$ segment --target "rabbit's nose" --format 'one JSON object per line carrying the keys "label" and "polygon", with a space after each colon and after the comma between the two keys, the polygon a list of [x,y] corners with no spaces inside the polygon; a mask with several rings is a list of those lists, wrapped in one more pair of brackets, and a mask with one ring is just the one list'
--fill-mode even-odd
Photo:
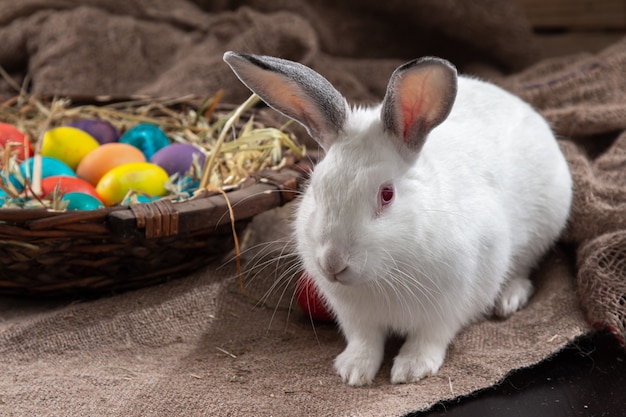
{"label": "rabbit's nose", "polygon": [[324,249],[317,260],[319,268],[330,281],[341,281],[339,276],[349,268],[346,259],[346,255],[341,251],[335,247],[329,246]]}

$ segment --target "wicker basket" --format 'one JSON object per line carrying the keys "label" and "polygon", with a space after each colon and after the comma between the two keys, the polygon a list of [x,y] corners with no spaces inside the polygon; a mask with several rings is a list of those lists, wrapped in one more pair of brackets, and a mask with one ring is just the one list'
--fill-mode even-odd
{"label": "wicker basket", "polygon": [[[205,191],[200,195],[184,202],[175,202],[165,199],[149,203],[119,206],[88,211],[53,212],[46,209],[0,209],[0,294],[39,296],[66,295],[92,295],[143,287],[183,275],[233,251],[234,241],[231,220],[226,200],[222,194]],[[250,177],[237,189],[226,193],[233,210],[235,228],[240,234],[255,215],[286,203],[294,198],[302,184],[302,180],[312,168],[313,158],[300,159],[290,154],[281,169],[261,171]]]}

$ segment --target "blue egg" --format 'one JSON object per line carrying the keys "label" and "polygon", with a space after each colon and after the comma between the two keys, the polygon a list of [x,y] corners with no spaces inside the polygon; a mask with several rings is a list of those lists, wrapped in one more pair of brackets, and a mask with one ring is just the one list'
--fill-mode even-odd
{"label": "blue egg", "polygon": [[[13,174],[9,174],[8,179],[15,189],[19,192],[21,192],[24,188],[24,184],[21,183]],[[7,176],[3,173],[1,173],[0,176],[2,177],[2,181],[7,184]]]}
{"label": "blue egg", "polygon": [[84,193],[76,192],[71,192],[65,194],[62,199],[64,201],[68,201],[69,203],[67,207],[68,210],[93,210],[105,207],[99,200],[92,196]]}
{"label": "blue egg", "polygon": [[120,205],[127,206],[131,204],[149,203],[152,202],[156,201],[160,199],[158,196],[150,196],[142,194],[136,194],[127,198],[120,203]]}
{"label": "blue egg", "polygon": [[135,126],[127,131],[120,137],[119,142],[129,144],[139,149],[144,153],[146,160],[150,160],[155,153],[169,144],[169,140],[168,138],[161,128],[155,125],[146,123],[142,123]]}
{"label": "blue egg", "polygon": [[0,190],[0,207],[4,206],[4,205],[9,197],[1,188]]}
{"label": "blue egg", "polygon": [[[41,160],[42,178],[46,178],[52,176],[67,176],[76,177],[75,172],[65,163],[57,159],[46,156],[41,156]],[[24,177],[32,178],[34,170],[34,158],[32,157],[20,164],[20,171]]]}
{"label": "blue egg", "polygon": [[149,196],[140,194],[140,195],[135,196],[137,197],[137,202],[142,203],[149,203],[160,199],[159,198],[158,196]]}

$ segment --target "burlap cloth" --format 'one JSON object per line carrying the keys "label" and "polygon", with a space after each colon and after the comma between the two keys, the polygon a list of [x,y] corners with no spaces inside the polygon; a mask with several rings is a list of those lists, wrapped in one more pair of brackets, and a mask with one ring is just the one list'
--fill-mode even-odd
{"label": "burlap cloth", "polygon": [[[289,266],[266,261],[281,251],[291,207],[260,215],[250,229],[249,244],[271,242],[247,253],[248,267],[246,295],[238,294],[232,264],[214,264],[190,276],[158,286],[94,300],[34,300],[0,297],[0,416],[236,416],[240,415],[397,416],[496,384],[511,370],[536,364],[595,327],[608,327],[619,337],[624,338],[626,276],[626,132],[626,39],[598,54],[544,59],[516,2],[431,0],[411,1],[221,1],[23,0],[19,2],[4,0],[0,4],[0,64],[20,84],[37,94],[123,95],[138,94],[169,96],[213,94],[218,88],[226,89],[228,101],[238,102],[249,95],[220,60],[226,49],[277,55],[304,62],[326,75],[350,100],[369,101],[381,98],[391,70],[400,62],[424,54],[442,55],[456,62],[462,70],[484,75],[530,101],[550,120],[559,135],[576,183],[575,200],[570,224],[561,244],[550,253],[535,275],[537,291],[527,308],[505,321],[489,319],[471,326],[457,336],[439,373],[416,384],[395,386],[388,383],[391,360],[400,343],[391,341],[383,367],[371,387],[355,389],[344,386],[332,370],[331,361],[345,345],[335,326],[312,324],[290,305],[294,287],[285,280],[273,284]],[[14,95],[9,82],[0,81],[0,96]]]}

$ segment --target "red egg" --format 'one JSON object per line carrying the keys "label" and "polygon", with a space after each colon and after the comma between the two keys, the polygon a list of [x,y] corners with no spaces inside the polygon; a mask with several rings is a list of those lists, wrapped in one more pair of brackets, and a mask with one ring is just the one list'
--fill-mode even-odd
{"label": "red egg", "polygon": [[17,156],[18,162],[21,162],[33,155],[32,145],[30,141],[21,131],[11,124],[4,123],[0,123],[0,144],[5,150],[9,142],[20,145],[14,147],[13,151]]}
{"label": "red egg", "polygon": [[296,299],[298,304],[304,313],[308,314],[313,320],[329,322],[333,320],[333,316],[319,292],[312,278],[304,271],[298,278],[296,286]]}
{"label": "red egg", "polygon": [[44,197],[52,193],[57,185],[58,184],[62,193],[78,192],[90,195],[96,198],[100,201],[102,200],[93,186],[88,182],[80,178],[64,176],[52,176],[43,179],[41,183],[43,195]]}

